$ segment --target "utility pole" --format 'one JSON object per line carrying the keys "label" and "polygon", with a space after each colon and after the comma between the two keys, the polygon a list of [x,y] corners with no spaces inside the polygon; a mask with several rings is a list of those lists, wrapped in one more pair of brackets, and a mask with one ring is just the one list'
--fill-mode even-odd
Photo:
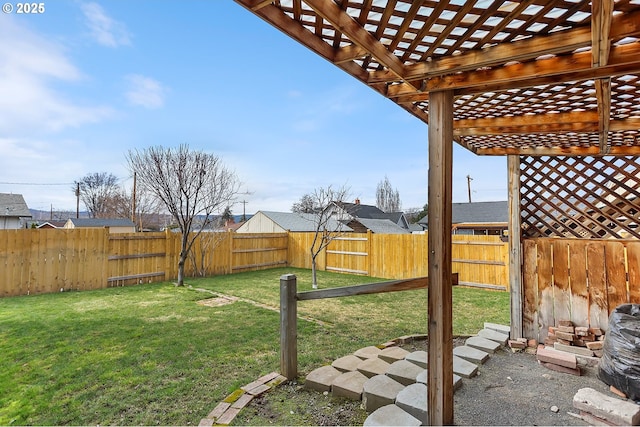
{"label": "utility pole", "polygon": [[467,175],[466,178],[467,178],[468,192],[468,202],[470,203],[472,202],[471,197],[471,182],[473,179],[469,176],[471,175]]}
{"label": "utility pole", "polygon": [[75,193],[76,197],[76,218],[79,218],[79,209],[80,191],[80,184],[78,181]]}
{"label": "utility pole", "polygon": [[242,200],[244,201],[239,202],[243,204],[243,214],[242,221],[246,221],[246,204],[249,203],[245,200]]}

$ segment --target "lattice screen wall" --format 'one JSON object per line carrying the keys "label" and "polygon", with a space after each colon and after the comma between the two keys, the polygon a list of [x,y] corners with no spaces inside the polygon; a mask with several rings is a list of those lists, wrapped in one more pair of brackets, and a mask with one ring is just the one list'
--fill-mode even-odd
{"label": "lattice screen wall", "polygon": [[524,237],[625,238],[640,238],[639,218],[640,206],[640,157],[635,156],[615,157],[611,156],[597,157],[544,157],[522,156],[520,160],[521,208],[521,221]]}

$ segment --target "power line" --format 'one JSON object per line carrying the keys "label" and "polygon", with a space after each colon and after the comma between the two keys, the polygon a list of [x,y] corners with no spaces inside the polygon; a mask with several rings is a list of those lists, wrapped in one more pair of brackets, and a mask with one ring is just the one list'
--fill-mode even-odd
{"label": "power line", "polygon": [[74,182],[64,183],[39,183],[19,182],[0,182],[0,185],[19,185],[40,186],[54,186],[71,185],[75,184]]}

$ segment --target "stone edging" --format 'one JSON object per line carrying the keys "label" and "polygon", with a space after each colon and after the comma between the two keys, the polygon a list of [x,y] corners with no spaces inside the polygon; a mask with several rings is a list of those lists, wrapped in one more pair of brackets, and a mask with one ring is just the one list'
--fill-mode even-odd
{"label": "stone edging", "polygon": [[208,416],[200,421],[199,426],[229,425],[238,414],[240,410],[249,404],[253,398],[273,388],[286,381],[287,378],[276,372],[272,372],[234,391],[218,404]]}

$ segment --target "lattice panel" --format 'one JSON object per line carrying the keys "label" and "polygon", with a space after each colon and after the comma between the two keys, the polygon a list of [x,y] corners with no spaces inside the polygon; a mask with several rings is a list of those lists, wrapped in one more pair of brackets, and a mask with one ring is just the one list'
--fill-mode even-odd
{"label": "lattice panel", "polygon": [[633,156],[619,157],[542,157],[522,156],[520,170],[521,196],[521,222],[524,237],[533,237],[620,238],[640,238],[640,229],[637,224],[640,220],[640,157]]}

